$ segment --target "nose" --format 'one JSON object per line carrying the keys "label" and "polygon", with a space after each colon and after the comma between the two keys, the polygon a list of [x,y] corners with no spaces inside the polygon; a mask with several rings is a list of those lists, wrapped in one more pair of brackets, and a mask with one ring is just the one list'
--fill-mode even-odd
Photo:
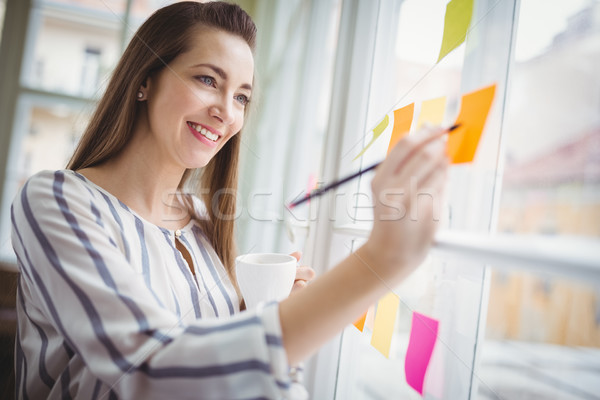
{"label": "nose", "polygon": [[232,96],[219,96],[213,103],[209,109],[209,114],[220,122],[224,124],[229,125],[233,123],[234,119],[233,100]]}

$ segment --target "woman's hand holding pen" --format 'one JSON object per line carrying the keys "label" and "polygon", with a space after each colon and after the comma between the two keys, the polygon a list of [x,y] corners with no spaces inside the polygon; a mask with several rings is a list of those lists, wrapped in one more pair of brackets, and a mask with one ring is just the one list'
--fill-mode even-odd
{"label": "woman's hand holding pen", "polygon": [[372,183],[374,202],[374,224],[370,237],[363,246],[301,290],[297,290],[280,304],[279,309],[283,340],[289,362],[293,365],[307,357],[359,316],[371,305],[408,275],[423,261],[433,240],[439,217],[437,208],[441,208],[443,190],[449,162],[446,154],[444,137],[448,130],[431,128],[402,139],[378,167]]}
{"label": "woman's hand holding pen", "polygon": [[371,183],[374,201],[374,225],[370,236],[362,251],[367,252],[370,260],[377,260],[371,267],[392,287],[409,274],[423,261],[432,242],[440,217],[443,201],[443,194],[449,162],[446,152],[446,130],[439,128],[427,128],[400,141],[399,145],[395,146],[383,163],[376,170],[376,174]]}

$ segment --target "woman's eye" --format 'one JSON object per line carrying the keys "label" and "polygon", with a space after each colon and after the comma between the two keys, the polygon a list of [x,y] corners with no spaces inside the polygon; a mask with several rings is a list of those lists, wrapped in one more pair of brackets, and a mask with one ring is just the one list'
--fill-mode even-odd
{"label": "woman's eye", "polygon": [[203,83],[209,86],[215,86],[215,79],[209,76],[198,76],[197,79]]}
{"label": "woman's eye", "polygon": [[244,105],[244,106],[248,104],[250,100],[249,99],[246,95],[237,95],[236,97],[235,95],[235,100],[239,102],[240,104]]}

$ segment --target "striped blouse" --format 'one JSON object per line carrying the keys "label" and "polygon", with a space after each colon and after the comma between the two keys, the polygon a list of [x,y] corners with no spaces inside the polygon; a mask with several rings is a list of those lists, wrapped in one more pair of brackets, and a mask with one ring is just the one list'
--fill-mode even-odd
{"label": "striped blouse", "polygon": [[42,172],[30,178],[14,200],[12,208],[12,241],[20,270],[17,299],[18,325],[15,360],[17,397],[22,399],[63,398],[92,399],[264,399],[285,398],[289,392],[289,368],[282,344],[277,303],[266,304],[256,311],[239,313],[238,298],[226,271],[198,224],[193,220],[181,230],[179,239],[189,252],[196,272],[194,276],[175,244],[175,232],[156,226],[143,219],[116,198],[81,175],[69,170]]}

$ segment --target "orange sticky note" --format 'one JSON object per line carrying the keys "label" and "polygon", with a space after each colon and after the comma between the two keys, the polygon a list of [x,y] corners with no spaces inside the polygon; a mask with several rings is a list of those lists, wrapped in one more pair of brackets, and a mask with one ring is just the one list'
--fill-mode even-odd
{"label": "orange sticky note", "polygon": [[414,102],[404,107],[394,110],[394,124],[392,134],[388,148],[388,154],[398,141],[408,133],[410,129],[412,123],[414,111]]}
{"label": "orange sticky note", "polygon": [[455,123],[461,125],[449,135],[447,145],[447,151],[451,161],[453,164],[471,162],[474,158],[485,123],[494,97],[496,85],[495,84],[467,94],[462,97],[460,111]]}
{"label": "orange sticky note", "polygon": [[419,117],[417,123],[417,129],[421,127],[425,123],[429,123],[433,125],[438,125],[442,123],[444,118],[446,102],[446,96],[428,100],[422,102]]}
{"label": "orange sticky note", "polygon": [[368,310],[363,315],[356,320],[353,324],[358,330],[362,332],[364,328],[365,322],[367,315]]}
{"label": "orange sticky note", "polygon": [[362,156],[365,152],[373,143],[384,131],[387,127],[389,123],[389,117],[390,116],[386,115],[385,116],[378,124],[374,129],[373,127],[373,135],[371,140],[353,160],[355,160]]}
{"label": "orange sticky note", "polygon": [[396,316],[400,300],[398,296],[391,291],[378,302],[371,341],[371,345],[387,358],[389,358],[389,354]]}

